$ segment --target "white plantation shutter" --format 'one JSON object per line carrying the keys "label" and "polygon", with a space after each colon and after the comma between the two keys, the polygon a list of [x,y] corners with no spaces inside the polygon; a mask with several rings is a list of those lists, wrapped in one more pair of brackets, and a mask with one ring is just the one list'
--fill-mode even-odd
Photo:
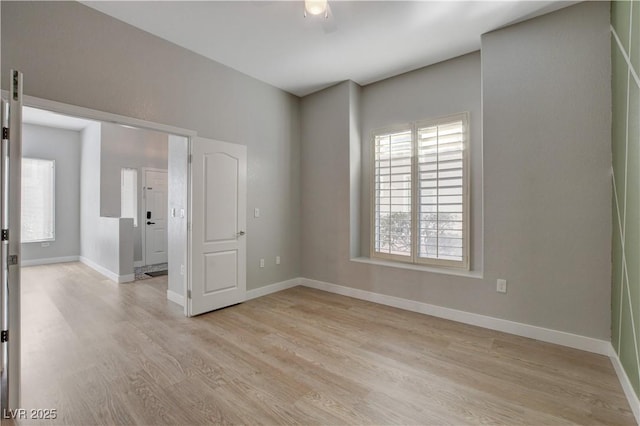
{"label": "white plantation shutter", "polygon": [[374,252],[392,258],[397,256],[409,258],[412,254],[412,238],[411,234],[412,212],[412,161],[413,149],[412,132],[410,128],[405,130],[381,134],[374,136],[374,200]]}
{"label": "white plantation shutter", "polygon": [[422,123],[417,126],[417,161],[419,185],[418,251],[417,255],[419,259],[438,259],[463,266],[466,262],[466,223],[467,207],[465,202],[466,194],[465,175],[466,115],[460,115],[429,123]]}
{"label": "white plantation shutter", "polygon": [[21,191],[21,242],[33,242],[54,240],[54,225],[55,197],[54,185],[55,179],[55,161],[47,160],[28,158],[22,158]]}
{"label": "white plantation shutter", "polygon": [[469,212],[467,184],[468,176],[466,153],[468,129],[468,115],[465,113],[409,125],[400,130],[374,132],[373,140],[374,162],[372,217],[372,256],[410,262],[452,267],[468,268],[469,261],[468,256],[468,216]]}

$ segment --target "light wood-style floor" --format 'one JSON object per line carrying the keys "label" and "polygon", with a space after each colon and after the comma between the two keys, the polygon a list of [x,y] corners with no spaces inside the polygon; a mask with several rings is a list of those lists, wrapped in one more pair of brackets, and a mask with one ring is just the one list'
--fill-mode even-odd
{"label": "light wood-style floor", "polygon": [[[627,424],[635,423],[609,358],[306,288],[294,288],[191,319],[184,318],[181,307],[166,300],[166,276],[127,284],[115,284],[83,265],[72,263],[23,268],[23,408],[57,409],[57,424],[359,424]],[[21,424],[48,424],[42,420],[17,423]]]}

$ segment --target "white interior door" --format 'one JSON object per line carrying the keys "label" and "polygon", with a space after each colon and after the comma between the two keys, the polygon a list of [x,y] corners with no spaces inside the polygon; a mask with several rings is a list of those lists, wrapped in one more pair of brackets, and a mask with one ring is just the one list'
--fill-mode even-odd
{"label": "white interior door", "polygon": [[167,171],[143,169],[144,176],[145,202],[143,213],[143,225],[145,228],[145,261],[146,265],[152,265],[168,262],[167,245],[168,234],[167,227],[168,199],[168,176]]}
{"label": "white interior door", "polygon": [[245,146],[201,138],[192,138],[191,197],[191,264],[190,285],[188,295],[188,315],[197,315],[244,301],[246,297],[246,193],[247,155]]}

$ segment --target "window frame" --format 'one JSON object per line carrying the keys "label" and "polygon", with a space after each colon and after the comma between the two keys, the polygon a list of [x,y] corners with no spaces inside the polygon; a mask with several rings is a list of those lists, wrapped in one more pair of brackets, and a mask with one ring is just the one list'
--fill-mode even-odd
{"label": "window frame", "polygon": [[[470,179],[469,138],[470,134],[469,127],[469,111],[458,113],[391,126],[371,130],[370,143],[370,224],[369,228],[370,236],[370,258],[386,260],[417,265],[423,265],[469,271],[470,267],[470,209]],[[418,234],[418,220],[420,212],[420,187],[418,178],[419,168],[417,151],[418,147],[418,129],[428,127],[444,125],[456,121],[462,121],[463,130],[462,169],[463,242],[462,261],[422,257],[418,256],[419,239]],[[376,165],[376,137],[410,130],[412,147],[411,172],[411,254],[407,256],[387,253],[376,252],[376,224],[375,220],[376,206],[376,189],[375,185]]]}
{"label": "window frame", "polygon": [[[51,163],[52,169],[51,189],[52,193],[51,218],[52,222],[51,238],[44,238],[29,240],[24,240],[22,233],[23,220],[22,213],[22,205],[21,208],[21,231],[20,242],[28,244],[29,243],[56,242],[56,159],[49,159],[33,157],[22,157],[22,163],[25,160],[36,160]],[[24,179],[21,172],[21,205],[24,201],[23,192]]]}

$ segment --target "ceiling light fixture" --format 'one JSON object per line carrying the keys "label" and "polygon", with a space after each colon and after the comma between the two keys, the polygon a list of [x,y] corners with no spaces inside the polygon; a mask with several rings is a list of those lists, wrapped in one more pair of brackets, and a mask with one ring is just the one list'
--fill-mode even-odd
{"label": "ceiling light fixture", "polygon": [[328,18],[328,0],[304,0],[304,15],[306,18],[307,13],[311,15],[319,15],[324,14],[325,19]]}

